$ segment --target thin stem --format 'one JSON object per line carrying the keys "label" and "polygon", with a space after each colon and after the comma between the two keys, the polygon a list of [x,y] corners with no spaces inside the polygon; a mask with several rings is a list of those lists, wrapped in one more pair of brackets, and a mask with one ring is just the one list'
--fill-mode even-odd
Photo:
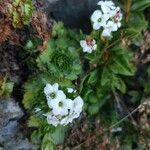
{"label": "thin stem", "polygon": [[130,13],[131,8],[132,0],[126,0],[125,7],[126,14],[125,19],[126,24],[127,23],[129,19]]}
{"label": "thin stem", "polygon": [[[146,102],[148,100],[145,101],[136,108],[126,116],[116,123],[109,127],[110,128],[105,129],[103,133],[101,133],[101,135],[104,134],[109,131],[113,128],[115,127],[124,121],[129,117],[131,116],[141,108],[141,106],[143,106]],[[71,149],[74,150],[75,150],[79,148],[86,143],[91,140],[97,137],[93,136],[91,137],[90,137],[85,141],[84,141],[78,145]]]}

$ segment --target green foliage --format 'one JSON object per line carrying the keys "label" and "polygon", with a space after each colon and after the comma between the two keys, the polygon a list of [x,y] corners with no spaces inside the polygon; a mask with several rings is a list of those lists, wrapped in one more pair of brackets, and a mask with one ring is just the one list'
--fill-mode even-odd
{"label": "green foliage", "polygon": [[[89,114],[98,114],[99,111],[107,101],[110,97],[109,96],[111,92],[115,90],[119,90],[123,93],[127,92],[126,91],[126,85],[122,77],[125,76],[133,76],[135,72],[135,67],[133,63],[132,62],[133,56],[132,58],[132,53],[127,49],[123,48],[118,43],[118,45],[111,48],[104,53],[101,56],[101,62],[98,63],[97,68],[89,73],[86,79],[82,83],[81,88],[82,86],[81,92],[84,98],[88,104],[89,106],[88,110]],[[108,58],[106,60],[105,58],[107,54]],[[91,105],[91,102],[95,104]]]}
{"label": "green foliage", "polygon": [[37,107],[42,106],[40,107],[45,107],[46,103],[45,97],[43,92],[44,86],[45,88],[46,83],[56,83],[54,82],[58,83],[63,86],[68,86],[68,88],[71,84],[72,83],[68,80],[63,79],[59,78],[56,78],[50,74],[40,74],[38,75],[34,75],[33,78],[32,76],[28,82],[27,81],[24,87],[25,91],[25,92],[23,100],[23,103],[26,109],[32,110],[33,108],[37,106]]}
{"label": "green foliage", "polygon": [[65,78],[71,80],[73,80],[77,78],[77,76],[81,71],[81,63],[80,63],[78,51],[79,45],[73,37],[73,32],[72,32],[69,30],[65,29],[65,28],[62,23],[57,23],[59,24],[54,25],[53,32],[53,39],[50,40],[48,44],[48,48],[38,57],[37,61],[38,67],[39,65],[40,70],[51,73],[52,74],[58,78]]}
{"label": "green foliage", "polygon": [[142,11],[149,7],[150,7],[150,1],[148,0],[141,0],[143,1],[139,0],[133,0],[132,10],[135,11]]}
{"label": "green foliage", "polygon": [[63,144],[65,136],[66,128],[67,127],[64,127],[60,126],[56,128],[54,133],[53,133],[50,135],[52,140],[55,145],[62,144]]}
{"label": "green foliage", "polygon": [[[54,144],[59,144],[63,142],[66,129],[61,127],[54,128],[53,126],[48,124],[46,119],[43,115],[44,113],[49,111],[49,107],[48,109],[46,98],[44,94],[43,90],[47,82],[48,83],[54,83],[56,82],[63,86],[69,87],[71,86],[71,82],[68,80],[62,79],[64,80],[59,79],[54,77],[49,74],[38,74],[40,75],[32,76],[30,79],[25,85],[24,88],[25,88],[25,92],[23,100],[23,103],[25,107],[31,114],[31,116],[28,121],[28,126],[37,129],[33,132],[32,137],[32,141],[37,144],[42,143],[41,145],[41,149],[45,150],[54,149]],[[37,112],[35,111],[36,108],[39,108],[43,111]]]}
{"label": "green foliage", "polygon": [[8,78],[1,76],[0,77],[0,97],[7,97],[11,96],[13,90],[14,84],[14,83],[6,79]]}
{"label": "green foliage", "polygon": [[[36,129],[32,135],[32,139],[34,142],[41,143],[41,150],[54,150],[56,144],[62,144],[64,140],[66,129],[59,126],[55,128],[47,123],[46,119],[41,115],[48,111],[46,99],[43,90],[47,82],[48,83],[58,83],[62,87],[68,87],[77,86],[81,95],[85,102],[84,109],[90,117],[98,117],[108,126],[109,126],[117,122],[120,118],[116,110],[120,103],[117,96],[119,95],[123,96],[126,95],[130,97],[130,101],[135,105],[140,104],[142,97],[149,93],[149,84],[146,83],[144,79],[140,80],[142,84],[142,92],[135,89],[129,90],[129,83],[133,84],[132,78],[131,77],[135,75],[136,67],[133,61],[133,53],[128,43],[132,42],[134,46],[136,40],[141,40],[141,32],[147,28],[148,24],[144,17],[143,10],[150,4],[146,0],[136,3],[134,0],[130,9],[130,14],[128,19],[123,18],[122,27],[114,34],[112,39],[100,37],[101,31],[92,31],[89,37],[95,40],[98,48],[90,54],[83,54],[80,45],[80,40],[84,40],[84,36],[82,32],[78,33],[64,27],[63,23],[55,23],[52,32],[52,37],[49,41],[46,49],[35,56],[32,62],[38,63],[35,74],[31,75],[30,79],[26,83],[24,87],[24,94],[23,103],[25,107],[32,114],[28,122],[28,126]],[[123,142],[121,149],[131,149],[133,143],[136,138],[137,137],[133,136],[124,135],[119,137]],[[25,50],[35,53],[37,52],[38,43],[37,40],[30,39],[25,46]],[[119,1],[123,9],[123,14],[126,15],[127,11],[124,5],[127,2]],[[40,108],[42,111],[35,113],[34,108]],[[131,126],[127,134],[133,134],[129,132],[135,127]],[[148,81],[149,79],[149,69],[148,71]]]}
{"label": "green foliage", "polygon": [[12,0],[14,1],[10,4],[8,10],[9,8],[9,13],[11,17],[13,26],[16,28],[20,28],[24,25],[28,25],[29,21],[30,22],[32,15],[33,9],[33,5],[32,0]]}
{"label": "green foliage", "polygon": [[54,150],[54,148],[55,150],[54,145],[52,141],[51,136],[50,134],[46,134],[43,139],[42,142],[41,146],[41,150]]}

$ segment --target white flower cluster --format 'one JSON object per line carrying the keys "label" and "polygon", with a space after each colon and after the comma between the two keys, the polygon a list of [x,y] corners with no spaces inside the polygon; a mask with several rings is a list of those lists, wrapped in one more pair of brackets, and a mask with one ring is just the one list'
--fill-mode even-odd
{"label": "white flower cluster", "polygon": [[[59,90],[59,85],[56,83],[52,85],[50,84],[46,84],[45,89],[44,87],[44,92],[46,96],[47,100],[47,103],[51,111],[43,115],[47,117],[47,122],[55,126],[60,125],[66,125],[72,122],[74,119],[79,117],[81,112],[82,112],[83,105],[83,101],[81,97],[79,96],[77,97],[73,100],[67,98],[65,94],[62,90]],[[72,93],[75,91],[71,88],[68,88],[68,93]]]}
{"label": "white flower cluster", "polygon": [[110,37],[112,32],[117,31],[118,29],[121,25],[122,15],[120,9],[120,7],[116,7],[112,1],[101,1],[96,4],[101,6],[101,10],[95,10],[91,17],[91,20],[93,24],[93,29],[96,30],[100,29],[101,28],[103,29],[102,34],[103,37]]}
{"label": "white flower cluster", "polygon": [[95,40],[90,38],[86,38],[86,40],[82,40],[80,41],[80,45],[83,49],[83,52],[92,53],[92,51],[96,50],[97,47],[96,42]]}

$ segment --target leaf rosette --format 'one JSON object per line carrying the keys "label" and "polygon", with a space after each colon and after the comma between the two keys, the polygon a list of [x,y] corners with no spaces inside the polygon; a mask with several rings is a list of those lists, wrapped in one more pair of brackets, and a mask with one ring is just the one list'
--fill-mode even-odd
{"label": "leaf rosette", "polygon": [[9,1],[11,2],[7,5],[5,6],[9,7],[6,9],[8,9],[8,13],[12,21],[13,26],[16,28],[20,28],[24,25],[27,25],[29,23],[32,16],[33,9],[33,5],[32,0],[16,0],[12,1]]}
{"label": "leaf rosette", "polygon": [[[79,75],[81,71],[81,65],[78,52],[79,46],[78,42],[74,39],[72,35],[72,31],[68,30],[61,26],[61,30],[65,31],[65,34],[61,34],[60,30],[59,32],[55,31],[55,36],[49,42],[48,46],[46,50],[42,52],[42,54],[38,57],[37,62],[39,68],[43,71],[48,72],[52,74],[58,78],[65,78],[71,80],[73,80],[77,78],[77,75]],[[59,25],[59,23],[55,25],[54,28]]]}

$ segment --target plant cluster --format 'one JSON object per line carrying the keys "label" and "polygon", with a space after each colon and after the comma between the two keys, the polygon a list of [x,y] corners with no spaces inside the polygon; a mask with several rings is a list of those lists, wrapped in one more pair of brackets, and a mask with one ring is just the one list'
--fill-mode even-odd
{"label": "plant cluster", "polygon": [[8,80],[7,76],[3,74],[1,74],[0,77],[0,98],[3,97],[9,97],[11,94],[13,90],[14,84],[13,82]]}
{"label": "plant cluster", "polygon": [[[132,40],[134,44],[141,36],[141,31],[147,28],[147,24],[142,12],[145,6],[142,2],[144,6],[137,14],[137,9],[142,6],[136,6],[136,3],[130,4],[130,1],[125,2],[119,1],[117,6],[111,1],[100,1],[98,4],[98,9],[93,12],[91,19],[93,30],[90,35],[85,35],[81,32],[77,33],[69,29],[66,29],[63,24],[59,22],[54,24],[52,31],[52,36],[48,43],[47,48],[39,54],[37,56],[36,61],[37,65],[36,70],[37,71],[25,85],[25,93],[23,102],[26,109],[28,109],[31,113],[31,117],[29,121],[29,126],[38,128],[32,135],[33,139],[38,137],[42,143],[42,148],[45,149],[55,148],[53,144],[60,144],[63,140],[67,124],[72,122],[74,118],[78,118],[82,110],[82,106],[84,107],[84,111],[90,116],[94,115],[99,116],[107,126],[117,122],[119,118],[119,114],[116,113],[115,102],[120,110],[120,100],[119,95],[122,95],[128,92],[125,77],[131,78],[135,74],[136,66],[133,61],[133,54],[128,44]],[[58,140],[58,135],[61,131],[59,130],[63,130],[61,139]],[[76,89],[81,96],[81,98],[72,88],[72,87]],[[31,40],[29,45],[34,45]]]}
{"label": "plant cluster", "polygon": [[11,20],[13,27],[18,28],[24,27],[22,26],[24,25],[28,25],[29,21],[30,22],[32,15],[33,9],[33,5],[32,0],[7,0],[5,1],[0,1],[1,11],[9,20]]}
{"label": "plant cluster", "polygon": [[[131,123],[128,119],[124,124],[119,122],[121,128],[113,124],[116,124],[120,118],[120,115],[129,114],[129,109],[124,114],[124,110],[122,106],[124,96],[129,96],[131,101],[137,106],[143,102],[141,97],[146,97],[149,92],[149,86],[144,79],[140,79],[140,84],[144,90],[143,91],[143,95],[137,90],[131,91],[129,88],[134,80],[132,82],[133,77],[136,73],[136,63],[135,65],[131,43],[136,46],[140,45],[142,38],[141,32],[147,28],[148,24],[144,17],[143,10],[149,6],[150,6],[150,2],[146,0],[128,0],[126,1],[120,0],[115,3],[111,1],[102,1],[98,2],[96,10],[91,15],[91,21],[92,29],[91,33],[87,35],[82,33],[82,31],[76,32],[65,27],[63,23],[59,22],[55,22],[52,28],[51,37],[47,34],[46,21],[41,17],[45,14],[39,14],[40,20],[35,12],[35,17],[33,23],[40,37],[29,38],[24,47],[27,53],[31,54],[29,59],[26,60],[27,64],[33,72],[24,86],[24,92],[23,103],[25,107],[30,115],[28,126],[35,129],[31,137],[33,142],[40,145],[41,150],[51,150],[55,149],[55,145],[63,143],[66,131],[68,130],[71,124],[76,123],[84,111],[91,121],[98,117],[104,126],[111,127],[111,132],[115,133],[121,132],[123,134],[116,137],[119,138],[123,141],[121,149],[130,149],[137,136],[132,134],[136,130],[134,127],[134,120],[131,115]],[[15,0],[11,5],[9,11],[11,20],[14,27],[20,27],[29,23],[33,8],[30,0],[25,1]],[[38,49],[42,40],[43,48],[40,52]],[[37,24],[42,22],[44,27],[38,28]],[[128,123],[130,128],[123,132],[123,130]],[[18,12],[18,6],[22,13]],[[145,77],[149,78],[148,72]],[[94,139],[100,136],[97,134]],[[46,42],[46,47],[43,43]],[[43,32],[40,30],[44,28]]]}

